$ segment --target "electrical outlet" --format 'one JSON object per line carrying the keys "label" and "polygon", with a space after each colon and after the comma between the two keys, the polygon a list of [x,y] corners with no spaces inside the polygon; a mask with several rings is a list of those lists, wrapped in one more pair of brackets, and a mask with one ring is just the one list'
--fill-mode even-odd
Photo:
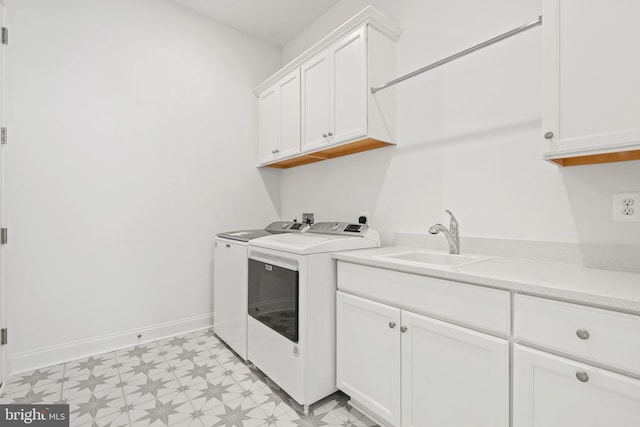
{"label": "electrical outlet", "polygon": [[640,192],[630,192],[626,193],[614,193],[613,198],[613,221],[632,222],[640,222]]}
{"label": "electrical outlet", "polygon": [[302,222],[305,223],[310,224],[314,224],[315,220],[315,213],[313,212],[309,212],[311,213],[302,213]]}

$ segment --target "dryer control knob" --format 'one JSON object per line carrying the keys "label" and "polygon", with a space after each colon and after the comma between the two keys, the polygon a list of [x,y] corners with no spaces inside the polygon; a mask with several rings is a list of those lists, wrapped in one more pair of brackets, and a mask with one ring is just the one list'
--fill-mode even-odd
{"label": "dryer control knob", "polygon": [[331,230],[333,231],[337,231],[340,226],[340,223],[338,222],[336,223],[331,226]]}
{"label": "dryer control knob", "polygon": [[284,229],[286,229],[289,225],[289,223],[288,222],[284,222],[281,224],[281,228]]}

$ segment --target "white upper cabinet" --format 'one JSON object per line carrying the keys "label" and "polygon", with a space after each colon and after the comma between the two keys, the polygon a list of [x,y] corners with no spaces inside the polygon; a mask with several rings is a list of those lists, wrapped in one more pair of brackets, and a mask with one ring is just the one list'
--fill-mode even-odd
{"label": "white upper cabinet", "polygon": [[278,82],[279,99],[279,123],[280,135],[278,153],[279,158],[289,157],[300,152],[300,85],[300,70],[296,70]]}
{"label": "white upper cabinet", "polygon": [[259,163],[263,164],[293,156],[300,153],[300,70],[296,69],[279,80],[273,85],[266,89],[258,95],[259,115]]}
{"label": "white upper cabinet", "polygon": [[278,146],[278,103],[277,99],[276,86],[274,85],[260,94],[258,98],[259,116],[259,124],[258,128],[259,132],[259,163],[265,163],[276,159],[276,150]]}
{"label": "white upper cabinet", "polygon": [[[259,100],[260,127],[259,143],[260,165],[282,168],[291,167],[390,145],[395,144],[395,91],[391,89],[378,94],[371,94],[370,88],[384,83],[395,78],[395,44],[401,32],[396,23],[369,6],[317,43],[260,85],[254,91]],[[274,84],[295,69],[299,72],[301,89],[297,123],[301,131],[300,152],[285,156],[283,148],[273,145],[273,130],[266,122],[278,115],[270,110],[270,104],[263,102]]]}
{"label": "white upper cabinet", "polygon": [[330,69],[328,51],[324,51],[302,65],[301,69],[302,83],[302,151],[307,151],[325,146],[329,142],[330,116]]}
{"label": "white upper cabinet", "polygon": [[303,116],[303,132],[302,151],[306,152],[364,137],[367,133],[367,67],[366,34],[364,26],[333,45],[310,60],[302,66],[303,74],[303,100],[302,104]]}
{"label": "white upper cabinet", "polygon": [[640,159],[640,70],[640,61],[636,52],[640,51],[640,28],[637,24],[637,19],[640,14],[640,2],[631,0],[598,1],[570,0],[543,0],[544,94],[543,135],[550,143],[544,158],[565,166],[615,161]]}

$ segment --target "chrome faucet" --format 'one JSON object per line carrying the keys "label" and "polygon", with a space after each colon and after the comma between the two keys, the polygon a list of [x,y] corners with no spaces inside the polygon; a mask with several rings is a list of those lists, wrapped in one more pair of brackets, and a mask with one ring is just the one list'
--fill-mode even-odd
{"label": "chrome faucet", "polygon": [[454,215],[448,210],[444,211],[451,216],[449,229],[439,223],[432,226],[428,230],[430,234],[436,234],[440,233],[444,234],[448,241],[449,245],[449,254],[460,254],[459,231],[458,223]]}

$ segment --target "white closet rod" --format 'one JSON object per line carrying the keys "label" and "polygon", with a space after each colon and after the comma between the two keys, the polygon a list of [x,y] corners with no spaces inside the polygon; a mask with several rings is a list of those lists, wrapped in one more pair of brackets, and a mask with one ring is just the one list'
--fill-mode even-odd
{"label": "white closet rod", "polygon": [[542,24],[542,16],[539,16],[537,20],[514,29],[497,36],[479,44],[450,56],[446,58],[431,64],[381,85],[370,89],[372,94],[423,73],[455,60],[493,44],[533,28]]}

